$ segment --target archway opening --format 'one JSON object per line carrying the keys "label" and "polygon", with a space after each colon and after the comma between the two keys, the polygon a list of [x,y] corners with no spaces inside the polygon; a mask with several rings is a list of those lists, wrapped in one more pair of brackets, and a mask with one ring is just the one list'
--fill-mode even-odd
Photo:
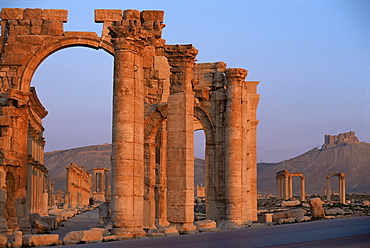
{"label": "archway opening", "polygon": [[194,132],[194,181],[195,207],[194,211],[195,215],[195,220],[200,220],[206,218],[206,193],[205,180],[206,182],[205,175],[205,136],[204,132],[198,120],[194,118],[195,119],[194,126],[195,131]]}
{"label": "archway opening", "polygon": [[[105,51],[92,49],[84,47],[70,47],[58,51],[47,57],[40,65],[33,76],[31,83],[36,89],[38,97],[49,113],[42,122],[45,129],[44,136],[46,141],[45,150],[46,154],[45,165],[49,170],[51,181],[55,183],[54,191],[65,190],[66,168],[73,162],[92,173],[92,167],[101,167],[110,168],[110,151],[112,119],[113,57]],[[69,156],[57,155],[55,151],[63,151],[75,148],[87,147],[104,144],[104,148],[91,147],[84,150],[74,152],[70,151]],[[96,157],[92,160],[89,156],[94,148]],[[53,152],[53,160],[48,160],[48,152]],[[107,151],[99,155],[102,150]],[[95,160],[99,164],[94,164]]]}

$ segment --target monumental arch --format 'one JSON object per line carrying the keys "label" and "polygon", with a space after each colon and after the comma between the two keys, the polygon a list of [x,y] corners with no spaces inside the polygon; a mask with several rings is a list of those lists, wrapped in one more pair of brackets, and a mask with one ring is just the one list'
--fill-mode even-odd
{"label": "monumental arch", "polygon": [[[29,100],[30,84],[33,74],[42,61],[57,50],[73,46],[82,46],[104,50],[114,56],[112,147],[112,185],[111,202],[113,226],[113,233],[122,237],[145,236],[145,229],[160,229],[172,225],[179,231],[185,233],[194,231],[194,142],[193,138],[194,124],[199,122],[206,136],[206,185],[207,218],[215,220],[221,229],[241,228],[257,218],[256,151],[256,111],[259,100],[256,90],[258,82],[245,81],[248,71],[240,68],[229,68],[222,62],[197,64],[195,59],[198,52],[192,45],[168,45],[162,37],[164,11],[110,10],[95,10],[95,21],[104,25],[100,36],[92,32],[65,32],[62,24],[67,21],[68,10],[32,9],[3,9],[1,13],[0,108],[1,141],[0,146],[1,164],[9,177],[16,178],[18,186],[15,191],[7,192],[15,200],[5,208],[14,208],[18,201],[26,200],[27,144],[25,137],[27,132],[27,108]],[[9,132],[16,129],[20,131]]]}

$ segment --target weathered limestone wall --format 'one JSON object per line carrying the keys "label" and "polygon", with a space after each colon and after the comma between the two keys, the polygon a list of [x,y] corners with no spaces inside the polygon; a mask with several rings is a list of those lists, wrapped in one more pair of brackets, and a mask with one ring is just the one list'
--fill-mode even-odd
{"label": "weathered limestone wall", "polygon": [[91,192],[91,174],[84,170],[82,166],[78,166],[73,163],[68,167],[66,167],[67,171],[67,178],[65,196],[65,205],[69,208],[75,208],[89,205],[89,201],[92,195]]}

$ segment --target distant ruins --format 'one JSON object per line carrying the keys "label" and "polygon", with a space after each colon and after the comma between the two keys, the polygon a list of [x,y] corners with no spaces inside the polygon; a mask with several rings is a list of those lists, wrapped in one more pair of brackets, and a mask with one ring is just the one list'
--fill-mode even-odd
{"label": "distant ruins", "polygon": [[[34,73],[43,60],[60,49],[75,46],[81,46],[104,50],[114,56],[114,73],[112,143],[112,193],[111,197],[113,233],[121,237],[146,236],[145,228],[162,230],[171,225],[183,233],[195,232],[194,219],[194,145],[193,134],[195,127],[201,125],[206,135],[206,182],[207,218],[216,221],[221,229],[241,228],[257,218],[256,151],[256,110],[260,99],[256,91],[258,82],[246,81],[248,70],[228,67],[222,62],[197,64],[195,59],[198,52],[192,45],[167,45],[162,37],[164,11],[110,10],[95,10],[95,22],[104,24],[101,37],[93,32],[65,32],[63,25],[67,20],[68,10],[36,9],[14,9],[4,8],[1,13],[0,60],[0,165],[3,171],[2,186],[6,201],[3,214],[8,230],[23,230],[18,223],[25,216],[25,211],[15,211],[30,203],[27,193],[27,179],[30,172],[28,153],[30,144],[27,140],[30,123],[30,103],[32,96],[31,80]],[[43,149],[42,132],[34,141],[35,155]]]}
{"label": "distant ruins", "polygon": [[327,185],[326,189],[327,201],[330,201],[331,199],[331,195],[332,193],[330,179],[332,177],[337,176],[339,180],[339,203],[344,204],[346,203],[346,199],[345,180],[345,173],[329,173],[327,177]]}
{"label": "distant ruins", "polygon": [[65,207],[70,208],[76,208],[81,206],[85,206],[89,205],[89,201],[91,197],[92,180],[91,175],[88,171],[83,170],[83,166],[78,166],[73,163],[68,167],[66,167],[67,171],[67,175],[66,190],[64,197],[64,201]]}
{"label": "distant ruins", "polygon": [[352,131],[346,133],[342,133],[338,135],[325,135],[325,142],[322,147],[322,149],[325,149],[341,145],[349,144],[354,143],[358,143],[359,141],[360,140],[356,137],[354,132]]}
{"label": "distant ruins", "polygon": [[300,177],[301,181],[301,201],[305,201],[305,194],[306,196],[305,189],[305,178],[302,173],[291,173],[290,174],[288,170],[283,170],[276,173],[277,187],[277,197],[280,199],[287,200],[292,198],[293,194],[293,184],[292,177],[296,176]]}
{"label": "distant ruins", "polygon": [[92,197],[94,201],[106,202],[106,196],[109,192],[110,195],[111,186],[110,185],[110,170],[106,168],[93,168],[92,183]]}

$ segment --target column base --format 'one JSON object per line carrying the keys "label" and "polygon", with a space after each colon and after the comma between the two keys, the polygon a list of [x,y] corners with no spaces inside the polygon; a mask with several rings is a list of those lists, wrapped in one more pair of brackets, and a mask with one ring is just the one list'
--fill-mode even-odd
{"label": "column base", "polygon": [[113,228],[112,231],[112,235],[117,235],[120,240],[136,238],[146,237],[147,233],[142,229],[139,228],[135,229],[123,228]]}
{"label": "column base", "polygon": [[223,219],[218,225],[218,228],[222,230],[232,230],[241,229],[246,227],[249,226],[247,222],[244,224],[239,224],[234,221],[230,220]]}
{"label": "column base", "polygon": [[177,229],[180,234],[191,234],[198,233],[197,229],[196,231],[196,226],[192,223],[185,223],[183,224],[174,224],[174,225]]}

